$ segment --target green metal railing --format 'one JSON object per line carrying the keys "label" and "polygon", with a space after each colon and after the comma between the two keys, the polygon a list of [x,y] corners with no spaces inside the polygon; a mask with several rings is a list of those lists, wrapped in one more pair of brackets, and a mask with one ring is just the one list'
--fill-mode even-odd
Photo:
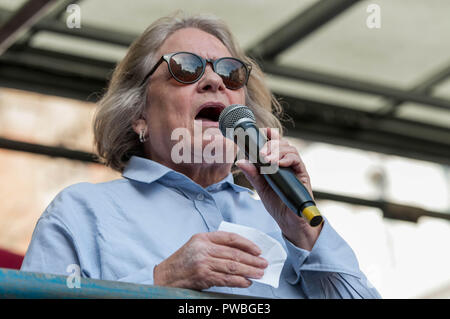
{"label": "green metal railing", "polygon": [[194,291],[194,290],[144,285],[129,283],[81,278],[79,288],[74,287],[70,289],[67,276],[28,272],[0,268],[0,298],[22,298],[31,299],[54,298],[64,298],[89,299],[93,298],[102,299],[131,299],[156,299],[160,298],[169,299],[189,299],[234,298],[249,298],[246,296]]}

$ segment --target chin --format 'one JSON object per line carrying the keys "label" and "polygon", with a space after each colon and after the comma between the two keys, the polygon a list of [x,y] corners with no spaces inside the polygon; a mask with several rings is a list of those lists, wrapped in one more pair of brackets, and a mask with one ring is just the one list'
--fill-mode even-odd
{"label": "chin", "polygon": [[216,134],[210,134],[202,138],[201,149],[199,140],[195,141],[193,147],[194,153],[194,157],[199,164],[201,158],[201,163],[210,164],[233,164],[236,152],[236,146],[232,140],[225,138],[218,129]]}

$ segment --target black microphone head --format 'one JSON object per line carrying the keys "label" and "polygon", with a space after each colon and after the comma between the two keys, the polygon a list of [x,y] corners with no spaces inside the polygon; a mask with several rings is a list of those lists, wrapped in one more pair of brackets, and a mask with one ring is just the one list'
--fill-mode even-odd
{"label": "black microphone head", "polygon": [[225,108],[221,113],[219,117],[219,127],[223,135],[226,137],[226,129],[233,129],[240,123],[246,121],[250,121],[256,123],[255,117],[252,111],[247,106],[238,104],[234,104]]}

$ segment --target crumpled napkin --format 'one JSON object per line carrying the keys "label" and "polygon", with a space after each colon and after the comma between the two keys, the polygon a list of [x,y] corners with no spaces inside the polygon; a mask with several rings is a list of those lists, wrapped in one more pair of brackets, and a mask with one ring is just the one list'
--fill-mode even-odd
{"label": "crumpled napkin", "polygon": [[252,281],[270,285],[275,288],[278,288],[280,275],[285,261],[287,257],[287,253],[279,242],[261,231],[250,227],[222,221],[218,229],[220,231],[232,232],[240,235],[248,239],[254,243],[260,248],[262,252],[260,256],[268,261],[269,264],[265,270],[262,278],[258,279],[248,278]]}

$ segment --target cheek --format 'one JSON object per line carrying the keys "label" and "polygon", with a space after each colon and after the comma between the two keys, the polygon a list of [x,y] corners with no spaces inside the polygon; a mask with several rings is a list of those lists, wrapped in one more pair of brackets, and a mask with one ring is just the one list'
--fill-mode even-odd
{"label": "cheek", "polygon": [[185,127],[189,124],[189,120],[191,117],[191,110],[190,99],[177,88],[177,90],[164,91],[163,96],[156,96],[151,98],[149,104],[150,105],[149,110],[150,122],[166,131],[181,127]]}
{"label": "cheek", "polygon": [[230,99],[231,100],[231,104],[241,104],[245,105],[246,104],[246,100],[245,96],[246,96],[244,89],[239,89],[238,91],[234,92]]}

